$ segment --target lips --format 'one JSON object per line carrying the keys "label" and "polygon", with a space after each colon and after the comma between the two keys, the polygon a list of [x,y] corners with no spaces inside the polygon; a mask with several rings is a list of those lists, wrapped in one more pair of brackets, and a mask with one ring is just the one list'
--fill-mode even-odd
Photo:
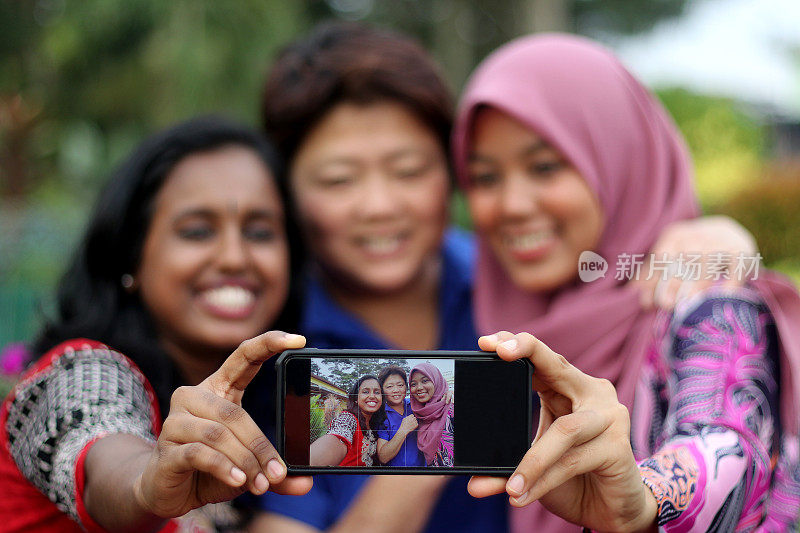
{"label": "lips", "polygon": [[549,228],[524,233],[504,236],[502,242],[504,246],[514,258],[523,261],[528,261],[538,259],[545,255],[555,243],[556,238],[556,234],[554,230]]}
{"label": "lips", "polygon": [[217,316],[224,318],[242,318],[248,316],[253,310],[256,298],[256,295],[254,291],[239,285],[221,285],[200,292],[199,297],[208,311]]}
{"label": "lips", "polygon": [[369,399],[369,400],[364,401],[364,405],[368,408],[372,410],[376,410],[379,407],[380,403],[378,400]]}
{"label": "lips", "polygon": [[404,231],[386,235],[363,235],[356,238],[355,243],[365,255],[377,258],[387,257],[391,257],[401,252],[410,236],[409,232]]}

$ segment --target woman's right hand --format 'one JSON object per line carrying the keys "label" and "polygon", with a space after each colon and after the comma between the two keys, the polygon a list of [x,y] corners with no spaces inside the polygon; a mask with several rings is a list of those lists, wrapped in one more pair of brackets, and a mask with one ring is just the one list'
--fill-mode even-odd
{"label": "woman's right hand", "polygon": [[522,507],[538,500],[551,512],[570,522],[593,529],[608,531],[634,531],[655,530],[657,506],[654,495],[644,484],[630,445],[630,421],[627,408],[619,402],[615,388],[608,380],[596,378],[583,373],[539,340],[527,333],[500,332],[479,338],[479,346],[486,351],[495,351],[504,360],[514,360],[524,357],[529,358],[534,366],[533,388],[539,393],[541,408],[539,427],[535,439],[510,479],[474,476],[468,485],[469,491],[473,496],[482,497],[506,491],[511,497],[510,502],[514,507]]}
{"label": "woman's right hand", "polygon": [[403,418],[400,425],[399,430],[407,434],[411,432],[416,429],[417,429],[418,425],[418,421],[415,415],[411,414]]}
{"label": "woman's right hand", "polygon": [[311,489],[311,477],[286,477],[286,467],[273,446],[241,405],[244,390],[268,358],[284,350],[301,348],[306,344],[303,336],[271,331],[242,343],[226,360],[218,370],[197,386],[181,387],[172,394],[169,416],[165,420],[155,448],[143,473],[135,480],[134,491],[137,502],[147,512],[165,518],[181,516],[191,510],[207,504],[230,500],[246,490],[258,495],[270,489],[284,494],[303,495]]}

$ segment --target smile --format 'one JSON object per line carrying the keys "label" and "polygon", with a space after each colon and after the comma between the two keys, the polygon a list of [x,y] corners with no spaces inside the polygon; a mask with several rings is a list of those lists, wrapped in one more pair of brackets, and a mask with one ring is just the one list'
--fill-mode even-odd
{"label": "smile", "polygon": [[554,242],[556,235],[553,229],[545,229],[520,235],[506,236],[503,240],[504,246],[517,258],[521,260],[530,260],[539,258],[546,253]]}
{"label": "smile", "polygon": [[367,254],[373,256],[391,256],[401,251],[405,243],[408,239],[408,232],[402,232],[391,235],[379,236],[364,236],[356,239],[356,244]]}
{"label": "smile", "polygon": [[225,285],[206,290],[200,293],[200,298],[207,306],[212,313],[229,318],[236,318],[247,314],[251,311],[256,298],[255,293],[247,289],[240,286]]}

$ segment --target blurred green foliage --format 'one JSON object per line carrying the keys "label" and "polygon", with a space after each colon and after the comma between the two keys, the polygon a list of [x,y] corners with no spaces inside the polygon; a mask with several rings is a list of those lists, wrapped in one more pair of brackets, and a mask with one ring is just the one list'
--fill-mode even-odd
{"label": "blurred green foliage", "polygon": [[[458,88],[474,64],[493,48],[538,24],[530,15],[534,0],[242,0],[235,2],[197,0],[10,0],[0,2],[0,345],[29,337],[35,331],[37,308],[48,305],[56,277],[68,259],[98,189],[113,168],[144,135],[183,118],[206,112],[223,112],[257,126],[260,86],[275,50],[325,18],[364,19],[416,35],[441,63],[454,88]],[[759,123],[738,110],[736,103],[674,89],[660,93],[687,137],[695,155],[700,195],[705,206],[715,209],[757,178],[764,155],[764,136]],[[561,0],[562,28],[590,34],[642,31],[661,19],[681,14],[687,0],[640,0],[634,4],[621,0]],[[458,199],[453,210],[460,224],[469,224],[463,202]]]}

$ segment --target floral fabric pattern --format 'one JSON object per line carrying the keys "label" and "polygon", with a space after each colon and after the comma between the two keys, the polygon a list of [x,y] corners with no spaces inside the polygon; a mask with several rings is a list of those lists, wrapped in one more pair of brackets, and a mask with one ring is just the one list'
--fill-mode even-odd
{"label": "floral fabric pattern", "polygon": [[645,484],[651,489],[659,504],[658,523],[666,532],[703,531],[771,531],[796,530],[800,511],[800,463],[798,459],[796,439],[781,437],[775,428],[779,428],[777,370],[777,342],[775,326],[766,307],[748,290],[714,295],[678,311],[672,316],[662,316],[637,392],[632,419],[632,441]]}
{"label": "floral fabric pattern", "polygon": [[453,467],[454,453],[454,407],[451,403],[447,416],[446,424],[441,436],[440,445],[435,455],[433,460],[429,466]]}

